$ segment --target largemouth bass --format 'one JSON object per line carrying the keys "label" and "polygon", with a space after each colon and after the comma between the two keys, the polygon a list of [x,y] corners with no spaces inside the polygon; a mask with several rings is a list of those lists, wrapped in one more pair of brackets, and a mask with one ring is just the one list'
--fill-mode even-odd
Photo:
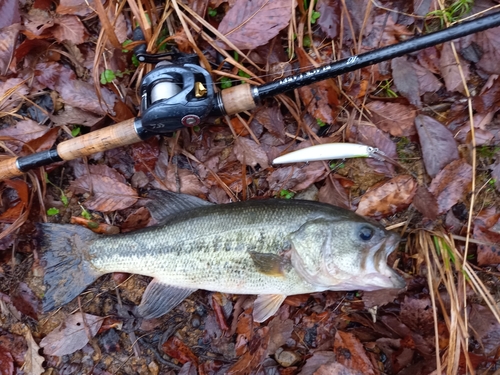
{"label": "largemouth bass", "polygon": [[148,319],[164,315],[197,289],[239,294],[257,294],[253,314],[255,321],[262,322],[274,314],[288,295],[326,291],[369,290],[404,287],[404,280],[387,265],[387,256],[397,247],[399,236],[347,210],[318,202],[290,200],[264,200],[215,205],[195,197],[163,191],[149,193],[154,199],[146,205],[159,225],[125,234],[108,236],[99,235],[81,226],[54,224],[41,224],[42,260],[45,265],[43,310],[47,312],[69,302],[103,274],[114,272],[126,272],[150,276],[154,278],[147,288],[137,309],[139,315]]}

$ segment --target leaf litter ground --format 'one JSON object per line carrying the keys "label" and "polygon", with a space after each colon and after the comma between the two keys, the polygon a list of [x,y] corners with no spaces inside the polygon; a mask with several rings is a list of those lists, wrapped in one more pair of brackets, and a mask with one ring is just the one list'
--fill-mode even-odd
{"label": "leaf litter ground", "polygon": [[[321,82],[265,102],[256,110],[229,118],[208,119],[204,125],[65,164],[56,164],[17,180],[3,181],[0,246],[0,374],[351,374],[498,373],[499,365],[500,238],[500,152],[497,110],[499,100],[498,29],[493,29]],[[449,2],[374,2],[301,1],[194,0],[164,3],[142,0],[102,4],[92,0],[73,0],[20,2],[9,0],[0,5],[0,88],[1,141],[5,156],[22,155],[50,149],[56,143],[137,115],[137,86],[148,67],[134,65],[132,52],[121,44],[131,37],[131,26],[140,23],[152,53],[176,47],[182,52],[196,52],[208,64],[219,87],[238,85],[240,81],[269,82],[331,61],[399,42],[413,35],[441,28],[446,22],[443,9],[453,16]],[[276,315],[261,325],[252,321],[252,297],[198,291],[165,317],[144,322],[134,318],[130,309],[138,304],[149,280],[145,277],[117,273],[100,278],[79,299],[50,314],[40,314],[43,269],[34,237],[36,222],[77,223],[109,235],[149,226],[150,214],[142,205],[142,195],[152,188],[183,192],[217,203],[250,199],[317,199],[367,215],[402,233],[406,243],[389,260],[407,279],[406,291],[332,292],[288,297]],[[270,162],[281,154],[317,143],[354,142],[380,148],[394,163],[366,160],[339,160],[275,167]],[[494,2],[482,0],[466,11],[474,13],[494,7]]]}

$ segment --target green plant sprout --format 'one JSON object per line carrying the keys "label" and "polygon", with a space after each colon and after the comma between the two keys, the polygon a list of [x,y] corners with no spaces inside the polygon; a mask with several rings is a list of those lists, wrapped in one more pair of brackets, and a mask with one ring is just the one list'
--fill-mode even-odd
{"label": "green plant sprout", "polygon": [[128,75],[132,72],[128,69],[123,72],[119,70],[115,71],[113,71],[109,69],[106,69],[101,73],[100,78],[100,83],[104,85],[111,82],[118,77],[122,79],[124,75]]}
{"label": "green plant sprout", "polygon": [[321,127],[323,127],[327,125],[325,122],[318,118],[316,120],[317,124]]}
{"label": "green plant sprout", "polygon": [[210,7],[208,7],[208,15],[211,17],[216,17],[217,15],[217,10]]}
{"label": "green plant sprout", "polygon": [[380,89],[376,92],[383,92],[386,97],[392,98],[396,98],[398,97],[397,93],[392,90],[391,87],[392,81],[388,80],[385,80],[381,82],[378,87]]}
{"label": "green plant sprout", "polygon": [[47,210],[47,215],[50,216],[54,216],[60,213],[59,209],[52,207]]}
{"label": "green plant sprout", "polygon": [[49,180],[48,175],[49,174],[45,173],[45,178],[46,182],[54,187],[59,190],[60,194],[60,197],[61,201],[65,207],[67,207],[69,203],[69,201],[63,190],[54,184]]}
{"label": "green plant sprout", "polygon": [[71,135],[74,137],[78,136],[81,132],[81,127],[77,125],[74,125],[73,129],[71,131]]}
{"label": "green plant sprout", "polygon": [[222,89],[226,89],[232,87],[232,82],[230,78],[228,77],[222,77],[220,81],[221,81],[221,87]]}
{"label": "green plant sprout", "polygon": [[321,14],[320,12],[314,11],[313,12],[311,16],[311,21],[310,19],[311,24],[315,24],[318,19],[320,18]]}
{"label": "green plant sprout", "polygon": [[460,19],[464,15],[470,12],[472,7],[474,3],[474,0],[457,0],[448,7],[444,9],[436,10],[428,13],[427,16],[431,16],[436,17],[440,20],[441,28],[445,27],[447,22],[452,23]]}
{"label": "green plant sprout", "polygon": [[282,189],[279,193],[279,198],[286,199],[292,199],[295,195],[297,193],[284,189]]}

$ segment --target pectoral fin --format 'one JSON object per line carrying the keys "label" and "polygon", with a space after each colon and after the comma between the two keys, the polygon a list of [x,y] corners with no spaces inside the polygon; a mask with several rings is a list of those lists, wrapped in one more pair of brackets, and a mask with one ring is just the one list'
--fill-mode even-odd
{"label": "pectoral fin", "polygon": [[254,303],[253,314],[253,318],[255,322],[263,322],[276,313],[279,308],[285,299],[286,295],[275,294],[277,295],[259,295]]}
{"label": "pectoral fin", "polygon": [[194,289],[180,288],[163,283],[157,279],[153,279],[144,292],[141,303],[137,308],[137,314],[145,319],[151,319],[159,317],[167,313],[175,307],[196,290]]}
{"label": "pectoral fin", "polygon": [[271,276],[282,277],[285,275],[285,271],[287,267],[291,266],[291,262],[289,258],[275,254],[270,253],[266,253],[250,252],[251,257],[257,270],[262,273]]}

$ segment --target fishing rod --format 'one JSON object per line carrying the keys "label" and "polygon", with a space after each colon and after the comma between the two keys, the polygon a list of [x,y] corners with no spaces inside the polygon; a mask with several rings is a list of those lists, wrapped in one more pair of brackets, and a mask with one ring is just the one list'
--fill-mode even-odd
{"label": "fishing rod", "polygon": [[[56,148],[26,156],[9,158],[0,161],[0,180],[20,176],[29,170],[56,162],[67,161],[142,141],[159,134],[167,134],[183,128],[196,126],[209,116],[229,115],[253,109],[263,100],[319,81],[334,77],[432,46],[475,33],[500,25],[500,11],[474,20],[466,21],[443,30],[416,37],[406,41],[357,55],[292,76],[258,86],[245,83],[215,93],[212,79],[208,71],[197,64],[196,55],[173,53],[158,55],[151,55],[140,51],[137,55],[140,62],[159,63],[152,71],[145,76],[141,84],[141,116],[62,142]],[[172,59],[168,63],[165,58]]]}

